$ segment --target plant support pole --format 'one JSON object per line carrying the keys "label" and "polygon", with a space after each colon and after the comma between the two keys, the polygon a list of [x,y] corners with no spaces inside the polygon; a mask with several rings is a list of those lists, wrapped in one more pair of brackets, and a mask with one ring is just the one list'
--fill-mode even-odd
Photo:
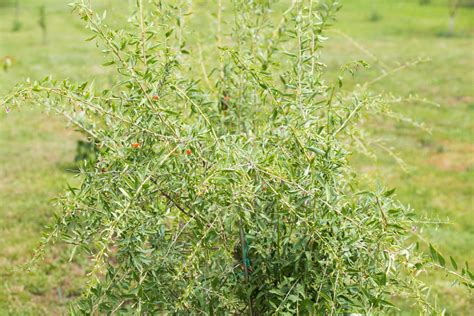
{"label": "plant support pole", "polygon": [[[240,218],[239,222],[239,226],[240,238],[242,257],[244,272],[244,279],[246,284],[250,283],[249,282],[248,264],[247,253],[247,245],[245,237],[245,234],[242,223],[242,221]],[[252,316],[254,315],[253,311],[252,300],[251,296],[249,294],[248,302],[249,310],[249,314]]]}

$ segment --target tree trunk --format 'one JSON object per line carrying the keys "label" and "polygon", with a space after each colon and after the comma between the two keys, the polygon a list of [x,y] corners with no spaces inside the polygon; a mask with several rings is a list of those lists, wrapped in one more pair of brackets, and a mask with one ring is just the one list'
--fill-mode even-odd
{"label": "tree trunk", "polygon": [[14,32],[20,30],[21,26],[20,17],[20,1],[18,0],[16,0],[15,5],[15,13],[13,25],[12,29]]}
{"label": "tree trunk", "polygon": [[448,25],[448,35],[452,35],[454,34],[455,24],[455,19],[457,11],[457,10],[459,7],[459,0],[451,0],[450,3],[450,13]]}
{"label": "tree trunk", "polygon": [[455,24],[455,14],[451,14],[449,19],[448,28],[448,33],[449,35],[453,35],[454,34]]}

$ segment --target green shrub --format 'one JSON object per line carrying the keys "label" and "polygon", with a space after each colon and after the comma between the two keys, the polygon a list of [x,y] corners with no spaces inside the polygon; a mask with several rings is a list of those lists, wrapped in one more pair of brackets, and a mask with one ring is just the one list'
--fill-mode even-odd
{"label": "green shrub", "polygon": [[[363,121],[372,115],[394,116],[385,97],[370,92],[370,81],[349,92],[343,89],[344,77],[367,65],[359,61],[343,66],[339,78],[333,82],[319,56],[326,38],[324,32],[333,22],[339,4],[333,0],[320,5],[312,1],[277,4],[269,0],[218,3],[215,16],[216,42],[209,62],[205,62],[201,43],[188,44],[191,7],[188,1],[171,2],[153,1],[144,9],[138,0],[137,12],[130,20],[130,27],[113,31],[103,23],[105,16],[95,14],[84,1],[75,2],[74,8],[111,59],[104,65],[116,67],[117,77],[112,89],[96,90],[90,83],[78,84],[48,78],[21,86],[4,100],[5,106],[12,107],[27,100],[63,114],[98,146],[96,164],[84,164],[81,171],[82,183],[59,199],[64,209],[44,244],[57,240],[67,241],[78,252],[86,253],[94,264],[84,296],[73,307],[74,313],[199,314],[226,314],[337,315],[354,313],[375,314],[392,309],[391,297],[400,295],[422,311],[432,314],[433,308],[426,298],[429,289],[417,278],[420,273],[436,268],[457,276],[456,281],[473,286],[467,267],[457,272],[448,270],[446,260],[430,245],[431,255],[424,255],[413,240],[418,225],[412,210],[396,201],[394,190],[377,189],[372,191],[362,189],[348,159],[352,151],[374,143],[364,141]],[[453,260],[454,270],[461,269]]]}

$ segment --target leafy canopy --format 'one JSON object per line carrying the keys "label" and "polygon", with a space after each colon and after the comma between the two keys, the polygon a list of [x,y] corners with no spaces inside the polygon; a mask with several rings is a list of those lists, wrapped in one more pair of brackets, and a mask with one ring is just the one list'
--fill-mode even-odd
{"label": "leafy canopy", "polygon": [[60,200],[63,210],[45,243],[59,239],[71,244],[74,250],[90,256],[93,266],[88,287],[73,309],[77,313],[133,312],[143,314],[170,312],[200,314],[221,314],[338,315],[346,313],[374,313],[394,308],[389,300],[393,295],[407,298],[427,314],[433,311],[426,299],[427,287],[416,277],[423,271],[436,266],[458,276],[459,281],[472,286],[467,268],[459,272],[447,270],[445,259],[431,245],[431,256],[425,256],[407,241],[416,223],[412,210],[396,201],[393,190],[363,191],[348,161],[351,152],[368,144],[362,122],[371,115],[394,116],[385,97],[368,92],[371,83],[360,85],[353,91],[343,91],[343,78],[367,64],[357,61],[344,66],[336,80],[331,79],[321,59],[326,29],[330,27],[340,6],[336,1],[295,0],[291,2],[232,0],[209,5],[215,14],[205,27],[214,30],[208,34],[200,33],[202,39],[216,38],[209,45],[201,41],[192,25],[193,11],[191,1],[137,1],[136,11],[125,28],[113,29],[105,24],[105,15],[97,15],[84,0],[78,0],[73,7],[109,59],[105,66],[115,66],[114,82],[108,89],[97,89],[89,82],[81,84],[47,78],[39,82],[29,82],[4,99],[5,106],[10,107],[27,100],[63,114],[95,144],[98,156],[81,167],[81,186],[71,189]]}

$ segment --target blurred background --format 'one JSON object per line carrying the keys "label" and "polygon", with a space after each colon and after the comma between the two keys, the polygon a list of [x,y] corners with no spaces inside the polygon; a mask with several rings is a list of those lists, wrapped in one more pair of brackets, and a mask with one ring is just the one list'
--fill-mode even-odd
{"label": "blurred background", "polygon": [[[371,185],[375,178],[388,187],[396,187],[399,199],[413,207],[420,216],[450,223],[438,225],[427,224],[416,228],[443,252],[456,258],[458,262],[468,261],[474,267],[474,180],[474,40],[474,0],[342,0],[343,7],[334,26],[327,34],[330,38],[322,56],[330,71],[336,72],[342,64],[363,58],[373,67],[358,74],[350,81],[352,85],[378,77],[383,69],[389,71],[419,58],[428,58],[432,61],[396,72],[374,85],[374,90],[416,99],[425,98],[431,102],[401,102],[395,105],[397,111],[425,125],[431,132],[406,124],[389,121],[368,122],[368,127],[375,135],[393,146],[398,158],[380,151],[376,160],[354,155],[353,161],[365,181]],[[69,263],[69,250],[61,245],[55,246],[45,259],[45,263],[26,273],[20,267],[30,259],[46,225],[51,221],[56,210],[51,200],[66,187],[66,182],[74,182],[74,162],[82,136],[67,125],[63,119],[26,106],[7,114],[2,108],[0,115],[0,315],[55,315],[67,312],[67,304],[80,294],[87,268],[86,260],[76,259]],[[76,80],[95,79],[96,85],[106,85],[111,79],[110,70],[102,67],[103,57],[93,42],[84,42],[89,35],[78,18],[72,13],[65,0],[0,0],[0,95],[7,93],[14,85],[28,78],[40,79],[48,75]],[[474,301],[466,290],[452,286],[442,273],[422,276],[432,288],[432,295],[438,297],[437,304],[445,306],[449,315],[473,315]],[[119,26],[133,9],[133,0],[98,0],[92,2],[97,10],[107,9],[109,22]],[[195,2],[196,10],[213,11],[214,1],[199,0]],[[410,306],[405,306],[399,314],[410,315]]]}

